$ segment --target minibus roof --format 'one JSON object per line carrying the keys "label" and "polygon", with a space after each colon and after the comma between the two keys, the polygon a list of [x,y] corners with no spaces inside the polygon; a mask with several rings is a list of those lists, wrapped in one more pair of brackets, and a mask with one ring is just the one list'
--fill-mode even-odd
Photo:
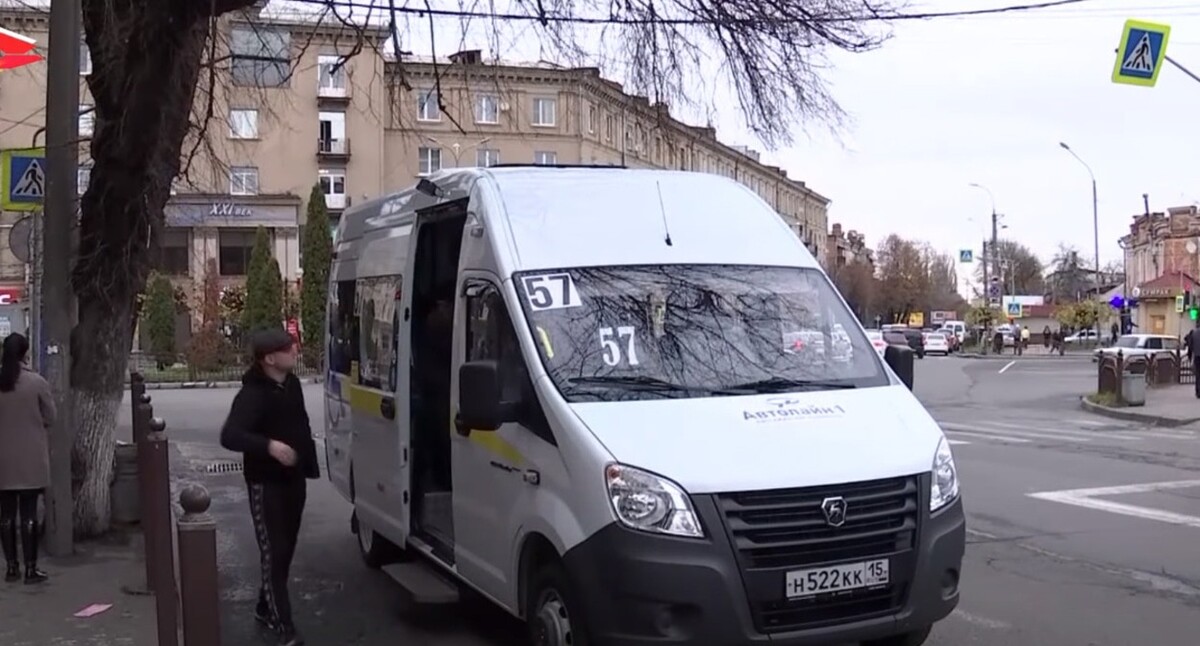
{"label": "minibus roof", "polygon": [[525,270],[588,266],[654,264],[723,264],[819,267],[814,257],[775,211],[748,187],[726,177],[696,172],[609,168],[524,167],[481,169],[495,187],[502,204],[516,252],[516,269]]}

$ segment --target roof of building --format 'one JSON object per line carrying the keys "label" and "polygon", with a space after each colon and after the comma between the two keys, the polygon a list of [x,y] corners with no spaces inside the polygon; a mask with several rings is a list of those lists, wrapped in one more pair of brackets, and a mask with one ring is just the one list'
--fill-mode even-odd
{"label": "roof of building", "polygon": [[1198,283],[1194,277],[1182,271],[1171,271],[1151,280],[1145,282],[1138,286],[1141,291],[1153,290],[1186,290],[1190,291],[1196,287]]}

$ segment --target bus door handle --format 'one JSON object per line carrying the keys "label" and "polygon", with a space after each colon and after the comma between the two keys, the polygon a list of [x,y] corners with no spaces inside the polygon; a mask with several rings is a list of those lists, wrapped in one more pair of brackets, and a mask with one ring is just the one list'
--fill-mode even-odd
{"label": "bus door handle", "polygon": [[380,411],[383,416],[384,417],[389,420],[394,420],[396,412],[395,407],[394,399],[390,397],[383,397],[380,406]]}

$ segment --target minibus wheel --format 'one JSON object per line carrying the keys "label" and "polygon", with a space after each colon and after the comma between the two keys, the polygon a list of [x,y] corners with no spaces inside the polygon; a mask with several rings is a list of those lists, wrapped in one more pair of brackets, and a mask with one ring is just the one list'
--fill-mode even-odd
{"label": "minibus wheel", "polygon": [[861,646],[920,646],[926,642],[932,630],[932,626],[928,626],[911,632],[880,639],[863,642]]}
{"label": "minibus wheel", "polygon": [[358,539],[360,554],[365,564],[372,569],[377,569],[395,560],[396,549],[392,543],[359,520],[356,511],[352,518],[352,524]]}
{"label": "minibus wheel", "polygon": [[581,607],[574,600],[565,571],[559,563],[553,562],[540,568],[532,578],[527,592],[526,619],[530,634],[530,641],[533,646],[589,646],[590,640],[586,637]]}

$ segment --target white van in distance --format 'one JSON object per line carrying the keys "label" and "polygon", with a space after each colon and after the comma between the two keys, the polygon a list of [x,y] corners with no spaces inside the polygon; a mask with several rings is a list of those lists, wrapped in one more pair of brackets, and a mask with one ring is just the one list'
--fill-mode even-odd
{"label": "white van in distance", "polygon": [[367,565],[384,568],[416,602],[454,602],[461,587],[472,589],[528,624],[531,643],[541,646],[800,645],[856,642],[877,646],[916,646],[957,606],[966,525],[954,459],[941,429],[911,393],[913,358],[908,348],[888,347],[881,358],[815,259],[769,206],[748,188],[729,179],[701,173],[603,168],[494,167],[438,172],[408,190],[348,209],[341,219],[332,267],[327,331],[326,450],[329,478],[355,507],[351,522]]}

